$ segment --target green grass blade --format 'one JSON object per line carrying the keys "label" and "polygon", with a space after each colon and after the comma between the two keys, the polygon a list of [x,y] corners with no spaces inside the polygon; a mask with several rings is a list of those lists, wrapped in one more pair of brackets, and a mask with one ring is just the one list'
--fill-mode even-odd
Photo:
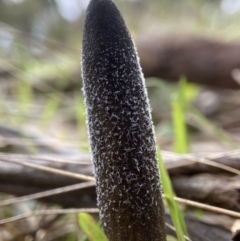
{"label": "green grass blade", "polygon": [[164,193],[166,197],[166,199],[170,213],[173,224],[176,230],[177,238],[178,236],[178,241],[185,241],[185,240],[184,236],[188,236],[188,234],[185,222],[183,216],[182,212],[178,205],[174,199],[174,193],[172,189],[171,182],[168,174],[165,168],[164,163],[161,156],[160,150],[157,146],[157,153],[159,169],[163,188]]}
{"label": "green grass blade", "polygon": [[187,81],[185,77],[181,77],[179,81],[179,91],[178,95],[179,101],[181,105],[184,112],[185,112],[187,105],[186,92],[187,94],[187,83],[188,85]]}
{"label": "green grass blade", "polygon": [[179,99],[175,97],[176,98],[172,98],[172,116],[174,129],[175,137],[174,148],[175,152],[180,153],[187,153],[189,149],[188,144],[188,138],[186,124],[185,119],[184,108],[179,101]]}
{"label": "green grass blade", "polygon": [[106,241],[108,240],[104,233],[99,226],[91,216],[92,215],[90,215],[86,213],[80,213],[79,216],[79,225],[90,241]]}
{"label": "green grass blade", "polygon": [[172,96],[172,103],[171,101],[172,109],[172,115],[174,130],[175,135],[174,150],[178,153],[187,153],[189,150],[189,146],[188,135],[185,117],[185,112],[187,108],[188,105],[186,97],[187,89],[187,83],[186,79],[182,77],[180,80],[179,85],[179,92]]}

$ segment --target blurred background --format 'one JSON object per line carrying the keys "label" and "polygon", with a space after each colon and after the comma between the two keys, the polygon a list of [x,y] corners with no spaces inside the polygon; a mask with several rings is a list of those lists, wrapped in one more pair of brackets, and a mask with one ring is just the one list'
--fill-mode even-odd
{"label": "blurred background", "polygon": [[[183,0],[179,1],[169,0],[115,0],[136,43],[147,85],[155,128],[157,142],[164,151],[183,154],[192,153],[200,155],[222,153],[239,149],[240,133],[240,0]],[[86,8],[89,0],[0,0],[0,149],[1,153],[35,156],[56,156],[71,160],[82,155],[88,155],[87,131],[85,124],[85,108],[82,94],[81,63],[81,41]],[[63,218],[55,215],[51,220],[45,219],[26,219],[24,228],[18,223],[10,224],[0,227],[0,240],[80,240],[81,235],[75,217]],[[63,185],[57,182],[51,185],[39,183],[32,176],[24,179],[20,169],[13,173],[11,165],[0,158],[0,200],[7,200],[15,195],[20,196],[51,189]],[[65,206],[54,199],[50,203],[45,203],[33,201],[0,208],[0,218],[4,219],[27,211]],[[239,199],[232,210],[240,211]]]}
{"label": "blurred background", "polygon": [[[154,1],[143,1],[139,0],[123,1],[118,0],[116,3],[121,11],[135,41],[139,52],[142,67],[147,80],[157,134],[163,137],[159,141],[168,148],[174,134],[170,123],[171,111],[171,93],[180,89],[176,82],[184,75],[189,83],[187,89],[189,97],[203,114],[210,116],[219,112],[229,94],[233,99],[232,92],[240,85],[234,80],[239,79],[238,66],[240,69],[239,50],[238,41],[240,37],[239,24],[240,1],[234,0],[212,0]],[[49,131],[53,137],[75,142],[76,138],[86,142],[85,126],[81,127],[79,132],[75,131],[78,119],[85,119],[84,115],[76,117],[74,111],[75,105],[83,105],[77,111],[84,108],[80,89],[82,84],[80,69],[82,32],[86,8],[89,0],[58,0],[52,1],[10,0],[0,0],[0,76],[2,112],[1,123],[19,128],[20,122],[22,127],[27,123],[27,128],[37,129],[42,132]],[[216,116],[217,122],[222,118],[226,122],[226,127],[237,127],[231,123],[238,120],[226,120],[221,116]],[[220,86],[221,90],[214,90]],[[234,73],[235,79],[231,79]]]}

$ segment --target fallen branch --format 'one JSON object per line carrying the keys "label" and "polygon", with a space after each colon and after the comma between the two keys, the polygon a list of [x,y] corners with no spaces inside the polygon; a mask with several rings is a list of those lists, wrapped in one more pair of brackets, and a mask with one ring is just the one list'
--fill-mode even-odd
{"label": "fallen branch", "polygon": [[181,76],[187,76],[188,81],[208,86],[219,88],[228,88],[235,89],[240,88],[239,82],[239,73],[236,77],[236,70],[240,70],[240,44],[223,42],[206,38],[193,36],[170,34],[172,35],[162,35],[146,34],[137,39],[137,48],[139,53],[141,65],[142,66],[145,77],[158,77],[170,81],[178,81]]}
{"label": "fallen branch", "polygon": [[[73,163],[61,160],[61,162],[54,161],[50,161],[50,157],[45,160],[38,160],[37,156],[35,157],[23,155],[0,154],[0,186],[0,191],[18,196],[27,195],[40,192],[44,192],[52,189],[65,187],[69,185],[73,185],[82,181],[76,179],[74,173],[82,174],[92,177],[92,167],[89,155],[89,165],[81,164],[81,155],[79,155],[79,159],[76,158]],[[184,160],[184,156],[179,156],[163,152],[163,158],[168,168],[170,168],[170,174],[175,169],[172,176],[173,185],[178,196],[184,198],[214,205],[236,211],[240,211],[239,192],[240,186],[238,176],[234,179],[229,176],[223,175],[223,170],[216,167],[209,166],[203,163],[199,163],[195,162],[198,157],[196,157],[194,162],[189,160],[189,155]],[[95,188],[92,186],[82,190],[73,189],[66,195],[60,192],[58,195],[50,196],[44,196],[42,200],[58,203],[66,207],[80,207],[77,204],[79,199],[80,205],[86,205],[84,198],[87,194],[89,203],[95,204]],[[69,173],[73,173],[73,177],[67,176],[63,176],[61,172],[56,173],[46,172],[42,170],[34,169],[34,165],[31,167],[21,166],[21,161],[31,163],[36,163],[41,166],[49,166],[53,169],[60,169],[68,170]],[[189,165],[197,173],[202,173],[204,169],[200,170],[198,165],[206,165],[205,169],[208,174],[195,175],[190,177],[176,175],[176,173],[183,175],[187,173],[191,175]],[[223,155],[214,156],[210,157],[211,161],[224,160]],[[233,154],[227,153],[225,160],[225,164],[227,164],[227,157],[233,157]],[[218,170],[218,175],[209,174],[211,169],[215,172]],[[87,161],[86,154],[84,156],[85,164]],[[18,164],[10,162],[15,159]],[[1,160],[4,156],[4,164]],[[78,160],[80,164],[74,164]],[[188,172],[185,170],[189,167]],[[5,162],[9,159],[9,163]],[[175,158],[170,158],[170,156]],[[235,156],[235,161],[237,160]]]}
{"label": "fallen branch", "polygon": [[172,184],[176,192],[177,196],[186,198],[187,199],[194,200],[203,203],[208,203],[214,206],[228,209],[240,212],[240,176],[237,176],[234,178],[228,176],[222,175],[199,174],[191,177],[180,177],[172,178]]}

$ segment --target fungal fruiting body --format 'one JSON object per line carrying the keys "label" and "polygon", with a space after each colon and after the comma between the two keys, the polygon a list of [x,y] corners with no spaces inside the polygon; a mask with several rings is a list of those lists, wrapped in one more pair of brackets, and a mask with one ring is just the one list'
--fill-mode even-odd
{"label": "fungal fruiting body", "polygon": [[165,241],[164,207],[162,201],[161,190],[157,165],[154,134],[145,83],[134,44],[123,19],[118,9],[112,0],[91,0],[87,9],[83,35],[82,62],[83,81],[90,142],[95,172],[97,197],[100,211],[100,217],[105,233],[110,241]]}

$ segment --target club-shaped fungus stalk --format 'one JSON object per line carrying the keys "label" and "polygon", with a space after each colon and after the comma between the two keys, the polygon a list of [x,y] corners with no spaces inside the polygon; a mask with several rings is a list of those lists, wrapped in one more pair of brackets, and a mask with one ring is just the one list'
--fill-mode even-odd
{"label": "club-shaped fungus stalk", "polygon": [[154,134],[148,99],[144,80],[135,46],[124,21],[118,9],[112,0],[91,0],[87,9],[83,36],[82,59],[82,67],[86,108],[90,142],[95,171],[97,198],[103,228],[110,241],[166,241],[165,233],[164,210],[161,193],[161,189],[157,165]]}

